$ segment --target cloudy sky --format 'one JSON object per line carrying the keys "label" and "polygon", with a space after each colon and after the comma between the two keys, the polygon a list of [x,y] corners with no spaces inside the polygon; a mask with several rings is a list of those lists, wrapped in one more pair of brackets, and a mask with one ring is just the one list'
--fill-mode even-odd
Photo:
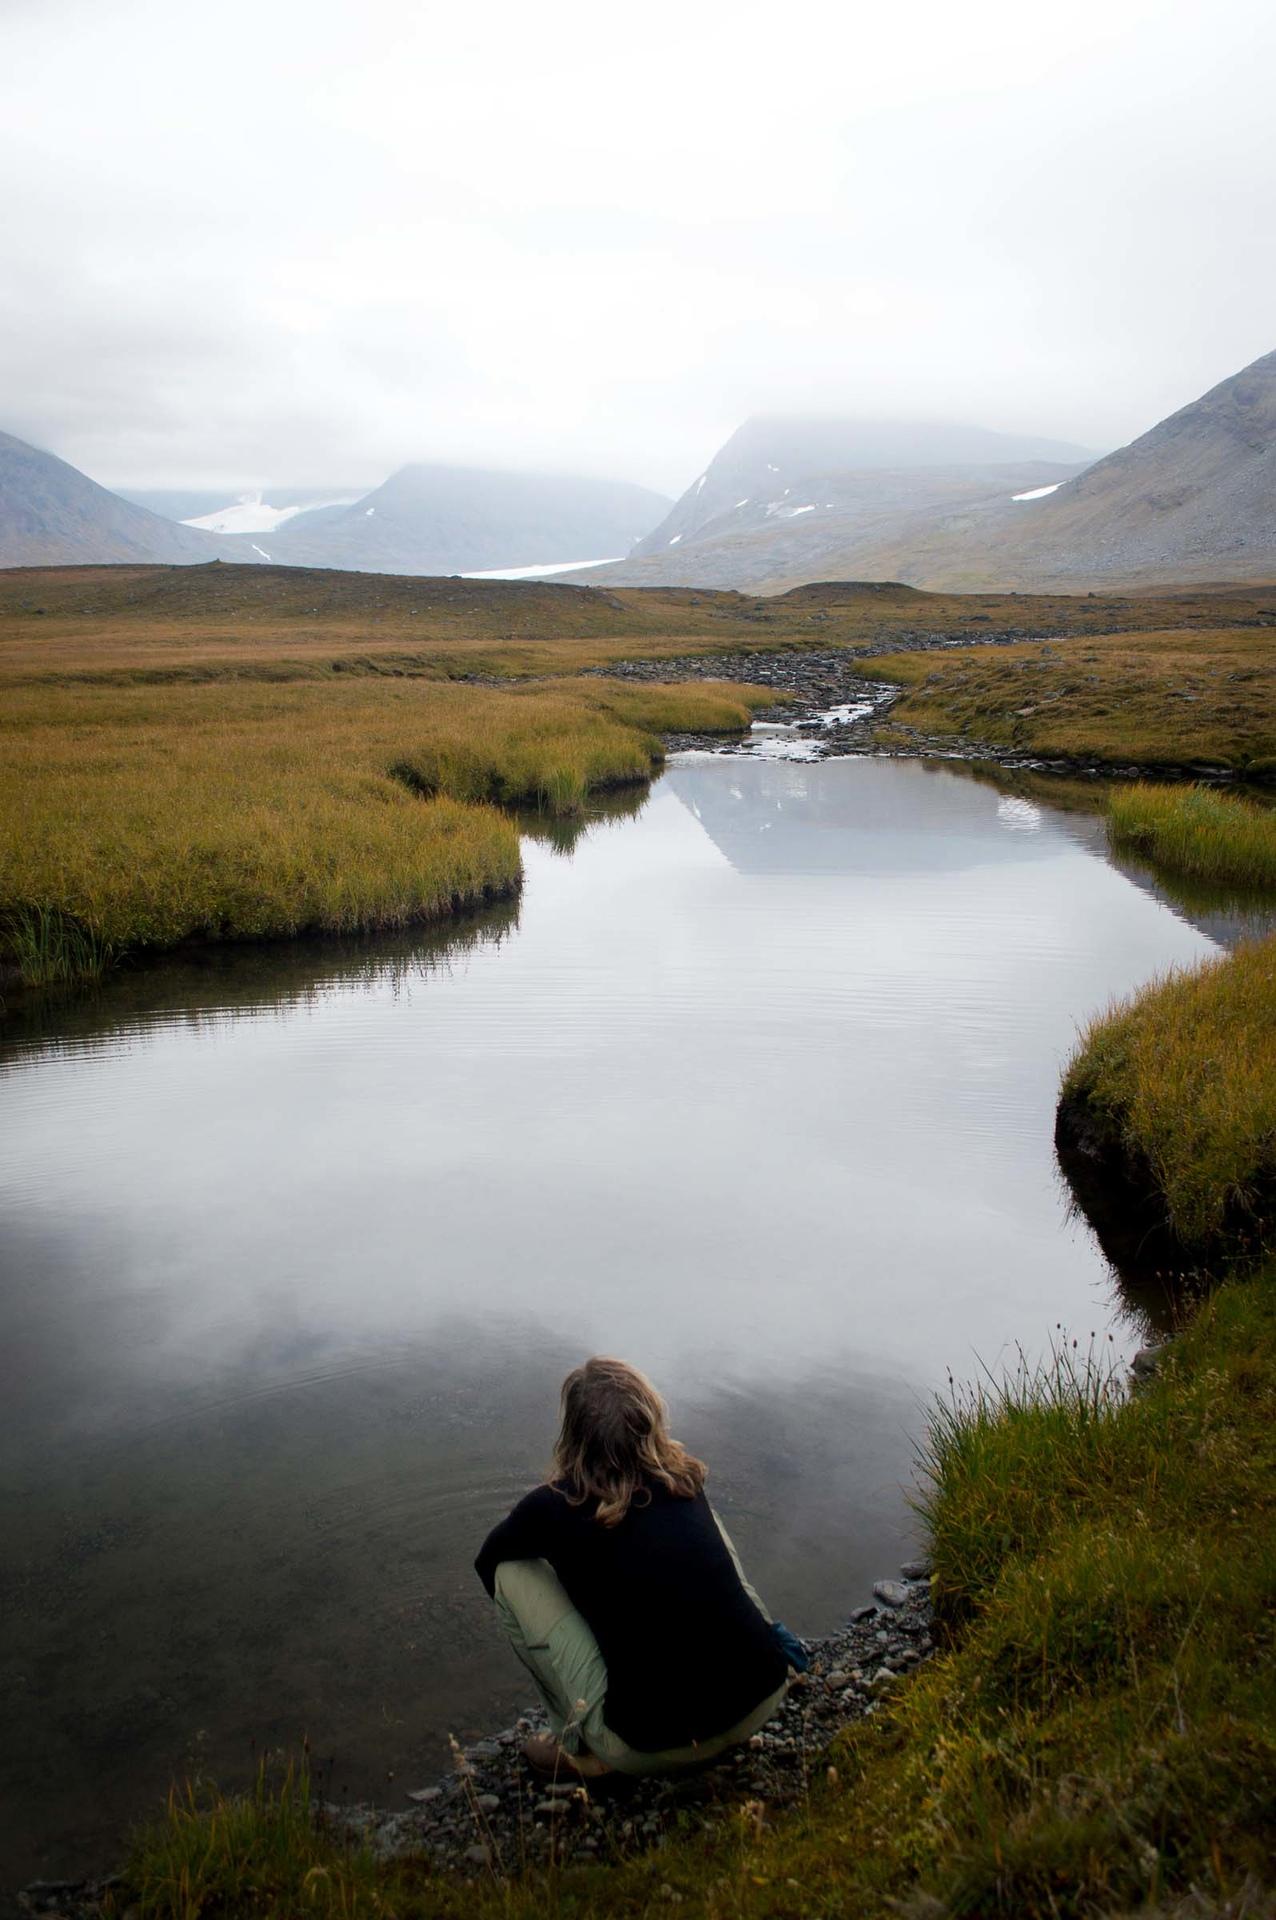
{"label": "cloudy sky", "polygon": [[779,409],[955,419],[1111,446],[1276,345],[1276,141],[1271,100],[1276,14],[1269,0],[896,0],[896,4],[667,0],[618,9],[587,0],[443,7],[415,0],[0,0],[0,427],[47,446],[110,485],[373,484],[404,459],[443,459],[616,475],[679,491],[744,415]]}

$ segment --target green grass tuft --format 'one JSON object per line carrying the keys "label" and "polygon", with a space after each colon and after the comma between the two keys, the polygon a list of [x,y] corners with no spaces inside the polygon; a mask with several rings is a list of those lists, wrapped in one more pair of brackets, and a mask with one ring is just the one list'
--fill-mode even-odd
{"label": "green grass tuft", "polygon": [[113,963],[116,954],[112,943],[59,909],[38,906],[14,908],[0,917],[0,956],[25,986],[38,989],[78,985],[100,979]]}
{"label": "green grass tuft", "polygon": [[1112,791],[1108,805],[1109,833],[1114,846],[1143,857],[1171,873],[1220,888],[1232,887],[1245,890],[1276,889],[1276,811],[1222,791],[1204,787],[1174,788],[1141,783]]}

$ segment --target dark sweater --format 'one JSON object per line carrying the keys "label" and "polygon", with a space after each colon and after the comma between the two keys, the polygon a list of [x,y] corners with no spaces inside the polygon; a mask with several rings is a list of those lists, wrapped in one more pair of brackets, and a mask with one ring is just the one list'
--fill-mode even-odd
{"label": "dark sweater", "polygon": [[728,1731],[782,1684],[787,1668],[767,1621],[744,1588],[705,1496],[678,1497],[658,1486],[636,1500],[618,1525],[606,1528],[595,1520],[597,1500],[573,1506],[559,1487],[545,1485],[529,1493],[489,1535],[476,1561],[476,1571],[491,1596],[497,1567],[503,1560],[547,1559],[595,1635],[609,1674],[603,1717],[608,1728],[639,1752],[652,1752],[689,1745]]}

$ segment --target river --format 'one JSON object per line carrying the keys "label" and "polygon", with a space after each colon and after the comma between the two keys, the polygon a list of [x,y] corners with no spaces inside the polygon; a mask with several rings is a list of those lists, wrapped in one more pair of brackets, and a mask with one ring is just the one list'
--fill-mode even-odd
{"label": "river", "polygon": [[915,1546],[907,1489],[927,1399],[947,1381],[1074,1337],[1129,1354],[1140,1329],[1055,1171],[1050,1136],[1060,1066],[1087,1016],[1165,968],[1216,950],[1207,934],[1107,858],[1099,821],[921,763],[851,759],[805,764],[694,754],[674,763],[645,801],[549,840],[528,839],[523,899],[449,934],[210,953],[120,975],[93,998],[9,1031],[0,1066],[0,1532],[2,1568],[0,1851],[6,1881],[108,1865],[123,1827],[159,1802],[174,1770],[242,1781],[258,1746],[310,1737],[339,1791],[396,1799],[439,1771],[449,1731],[463,1738],[504,1723],[525,1694],[470,1567],[484,1531],[544,1468],[561,1375],[589,1351],[617,1352],[649,1370],[673,1404],[675,1432],[711,1463],[711,1487],[759,1589],[797,1632],[828,1630]]}

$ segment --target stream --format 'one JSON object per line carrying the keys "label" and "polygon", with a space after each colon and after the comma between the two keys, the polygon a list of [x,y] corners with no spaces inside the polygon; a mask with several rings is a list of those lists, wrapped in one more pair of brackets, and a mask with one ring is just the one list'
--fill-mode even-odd
{"label": "stream", "polygon": [[339,1793],[394,1802],[441,1770],[449,1732],[464,1740],[507,1721],[527,1694],[470,1567],[482,1535],[546,1466],[561,1376],[590,1351],[618,1352],[654,1376],[766,1601],[799,1633],[827,1632],[917,1545],[908,1494],[927,1401],[947,1383],[1074,1338],[1129,1358],[1144,1328],[1068,1199],[1050,1144],[1060,1068],[1086,1018],[1163,970],[1216,952],[1227,926],[1177,911],[1146,878],[1114,865],[1094,814],[1006,792],[959,769],[866,758],[802,762],[703,753],[679,756],[647,796],[528,841],[522,900],[440,933],[209,952],[121,973],[90,998],[11,1022],[0,1038],[0,1723],[0,1885],[109,1866],[127,1824],[158,1806],[175,1771],[242,1783],[261,1747],[310,1739]]}

